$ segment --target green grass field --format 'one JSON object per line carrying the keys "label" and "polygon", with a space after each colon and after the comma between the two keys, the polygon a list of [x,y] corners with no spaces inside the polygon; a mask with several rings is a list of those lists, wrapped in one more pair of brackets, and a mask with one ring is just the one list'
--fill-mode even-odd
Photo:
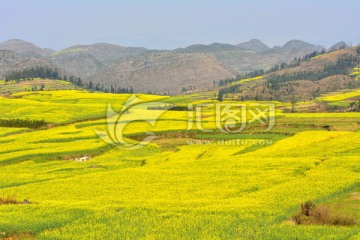
{"label": "green grass field", "polygon": [[[203,127],[213,132],[202,132],[195,123],[188,131],[188,111],[166,111],[153,126],[141,121],[130,122],[124,131],[126,140],[132,142],[143,138],[145,132],[152,131],[158,136],[151,144],[137,150],[129,150],[122,146],[113,146],[100,139],[94,130],[103,131],[107,129],[106,111],[109,101],[117,112],[123,107],[130,95],[123,94],[119,95],[70,90],[60,91],[20,92],[7,97],[0,97],[0,119],[10,119],[14,118],[44,120],[54,126],[37,130],[0,127],[0,198],[11,196],[21,202],[26,198],[31,204],[0,204],[0,238],[11,239],[338,239],[360,239],[359,212],[360,170],[359,113],[287,113],[277,110],[275,127],[266,132],[260,124],[252,123],[240,133],[226,134],[216,130],[215,110],[207,106],[199,117]],[[334,213],[345,214],[357,219],[357,224],[350,226],[320,225],[295,225],[290,219],[299,210],[300,204],[308,200],[329,206]],[[215,103],[215,100],[203,100],[200,94],[187,96],[169,97],[148,95],[137,95],[145,104],[138,108],[129,110],[125,115],[129,119],[145,118],[150,121],[155,111],[146,109],[154,102],[172,103],[178,105]],[[118,118],[112,117],[108,125],[113,127]],[[76,160],[85,156],[92,159],[82,162]],[[249,105],[257,102],[245,102]]]}

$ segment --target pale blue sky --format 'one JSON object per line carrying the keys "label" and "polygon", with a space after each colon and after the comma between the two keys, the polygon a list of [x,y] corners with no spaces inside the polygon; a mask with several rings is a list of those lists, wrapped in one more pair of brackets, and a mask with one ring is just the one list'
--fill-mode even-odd
{"label": "pale blue sky", "polygon": [[13,38],[18,38],[32,42],[42,47],[48,47],[58,50],[76,44],[89,44],[99,42],[105,42],[119,44],[125,46],[141,46],[158,49],[172,49],[198,43],[207,44],[217,42],[236,44],[254,38],[258,38],[270,46],[281,45],[292,39],[300,39],[313,43],[328,46],[338,41],[342,40],[356,44],[360,43],[360,0],[272,0],[187,0],[175,1],[155,0],[151,1],[139,0],[47,0],[0,0],[0,42]]}

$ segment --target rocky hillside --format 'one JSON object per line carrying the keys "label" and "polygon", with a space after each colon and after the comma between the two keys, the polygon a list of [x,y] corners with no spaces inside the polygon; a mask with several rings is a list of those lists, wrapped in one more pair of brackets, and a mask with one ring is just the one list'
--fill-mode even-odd
{"label": "rocky hillside", "polygon": [[213,56],[201,53],[187,53],[159,52],[123,59],[109,65],[96,75],[90,78],[93,82],[103,84],[107,86],[111,85],[119,87],[125,87],[132,86],[136,91],[147,92],[165,93],[169,94],[180,93],[183,87],[188,88],[193,87],[205,89],[212,87],[213,81],[226,78],[231,78],[235,77],[235,72],[228,69],[223,65]]}
{"label": "rocky hillside", "polygon": [[222,51],[231,51],[238,50],[238,47],[234,45],[228,44],[217,43],[213,43],[213,44],[206,45],[202,44],[191,45],[185,48],[179,48],[174,50],[174,52],[189,53],[200,53],[198,52],[205,53],[212,53]]}
{"label": "rocky hillside", "polygon": [[24,41],[17,39],[12,39],[1,43],[0,44],[0,50],[8,50],[13,51],[24,57],[39,56],[44,56],[52,53],[54,51],[50,49],[44,49],[37,46],[29,42]]}
{"label": "rocky hillside", "polygon": [[75,75],[80,76],[84,78],[90,77],[98,74],[108,64],[110,64],[114,61],[124,58],[128,57],[137,56],[148,52],[148,50],[144,48],[124,47],[118,45],[102,43],[91,45],[79,45],[64,49],[60,51],[54,52],[50,55],[48,57],[51,61],[57,64],[69,72],[73,73]]}
{"label": "rocky hillside", "polygon": [[125,47],[113,44],[101,43],[90,45],[79,45],[70,47],[60,51],[54,52],[51,57],[58,58],[62,57],[66,58],[67,55],[71,55],[75,56],[78,54],[88,54],[93,56],[99,61],[104,63],[113,61],[122,58],[132,56],[136,56],[148,52],[147,48],[135,47]]}
{"label": "rocky hillside", "polygon": [[230,84],[220,87],[220,90],[228,97],[245,100],[247,99],[268,100],[291,101],[306,101],[314,99],[322,94],[345,89],[360,88],[360,82],[351,76],[355,68],[360,67],[360,47],[352,47],[322,54],[300,62],[291,64],[273,72],[267,73],[257,80],[250,81],[233,85]]}
{"label": "rocky hillside", "polygon": [[303,41],[297,40],[292,40],[288,42],[281,48],[276,48],[271,51],[274,52],[300,52],[304,53],[307,52],[320,51],[326,47],[314,45]]}
{"label": "rocky hillside", "polygon": [[281,47],[275,47],[271,48],[256,38],[251,40],[237,45],[224,44],[216,43],[208,45],[192,45],[188,47],[174,50],[176,52],[198,53],[197,52],[210,54],[214,56],[229,68],[239,73],[243,73],[260,69],[266,70],[276,64],[287,62],[315,51],[321,51],[324,47],[315,45],[298,40],[293,40],[288,42]]}
{"label": "rocky hillside", "polygon": [[241,49],[258,53],[264,52],[270,50],[270,47],[269,47],[265,44],[259,40],[257,39],[251,39],[250,41],[242,43],[237,45],[237,47]]}
{"label": "rocky hillside", "polygon": [[[40,57],[24,57],[13,51],[5,50],[0,50],[0,78],[5,75],[5,74],[15,70],[19,70],[26,69],[33,67],[40,66],[54,68],[59,68],[59,67],[48,60]],[[66,72],[61,72],[64,73]]]}
{"label": "rocky hillside", "polygon": [[217,43],[206,45],[199,44],[171,51],[158,51],[135,47],[127,47],[111,44],[101,43],[90,45],[79,45],[70,47],[60,51],[54,51],[42,48],[21,40],[10,40],[0,44],[0,49],[6,49],[11,51],[3,51],[0,56],[0,77],[9,71],[23,69],[37,65],[58,68],[64,74],[78,76],[85,82],[93,81],[108,88],[113,85],[129,88],[132,86],[136,91],[145,92],[167,93],[176,94],[180,92],[183,87],[187,88],[191,87],[200,90],[211,87],[214,80],[218,81],[224,79],[233,77],[238,73],[242,73],[260,69],[268,69],[274,65],[284,62],[289,62],[296,58],[303,56],[314,51],[320,51],[323,47],[314,45],[298,40],[293,40],[280,47],[270,48],[259,40],[253,39],[247,42],[236,45]]}
{"label": "rocky hillside", "polygon": [[335,44],[331,47],[328,49],[331,51],[339,50],[341,49],[350,47],[348,44],[343,41],[341,41]]}
{"label": "rocky hillside", "polygon": [[74,52],[71,51],[61,54],[52,55],[48,57],[49,60],[64,69],[68,72],[72,73],[72,75],[82,77],[85,81],[89,77],[96,75],[100,71],[101,71],[105,64],[99,60],[93,55],[84,51]]}

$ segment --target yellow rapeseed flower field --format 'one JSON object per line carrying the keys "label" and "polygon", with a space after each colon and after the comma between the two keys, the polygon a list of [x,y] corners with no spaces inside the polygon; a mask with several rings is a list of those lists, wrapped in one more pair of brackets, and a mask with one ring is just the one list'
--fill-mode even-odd
{"label": "yellow rapeseed flower field", "polygon": [[[38,93],[20,93],[11,98],[1,98],[1,119],[19,118],[28,119],[43,119],[55,126],[37,130],[0,127],[0,197],[13,196],[20,201],[27,199],[31,204],[0,205],[0,232],[4,237],[25,233],[37,239],[354,239],[360,238],[360,230],[358,225],[346,227],[322,225],[294,225],[289,220],[303,202],[309,200],[322,203],[360,191],[360,146],[357,122],[359,113],[300,113],[290,114],[277,112],[277,125],[269,132],[259,132],[257,124],[250,125],[251,129],[238,134],[225,134],[218,131],[202,133],[194,124],[188,132],[188,111],[166,111],[153,126],[143,121],[132,122],[125,129],[125,136],[128,141],[137,141],[146,132],[151,131],[157,134],[157,138],[150,144],[134,151],[121,146],[113,146],[100,139],[94,130],[103,131],[107,129],[106,110],[109,101],[118,112],[123,107],[129,95],[102,94],[79,91],[51,91]],[[216,130],[215,110],[209,107],[202,114],[203,126],[211,130]],[[148,95],[139,95],[144,102],[160,101],[182,105],[182,99]],[[354,131],[328,131],[320,126],[330,124],[342,129],[341,121],[347,121]],[[127,113],[135,117],[146,116],[150,104]],[[110,126],[116,122],[115,116],[110,120]],[[193,104],[199,104],[198,100],[188,100]],[[88,157],[88,161],[78,161],[82,157]]]}

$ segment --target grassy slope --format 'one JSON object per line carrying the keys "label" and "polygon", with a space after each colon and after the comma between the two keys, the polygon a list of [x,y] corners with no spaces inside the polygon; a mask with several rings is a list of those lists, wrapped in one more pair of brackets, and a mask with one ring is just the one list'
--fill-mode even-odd
{"label": "grassy slope", "polygon": [[[278,113],[277,124],[271,133],[229,135],[202,133],[194,129],[194,135],[186,137],[166,136],[172,132],[184,131],[187,127],[187,112],[170,112],[163,114],[154,128],[140,122],[133,122],[126,131],[128,136],[146,131],[162,132],[160,139],[148,146],[137,151],[131,151],[118,147],[110,147],[97,137],[94,130],[107,128],[105,120],[95,120],[77,123],[45,130],[21,133],[17,132],[23,130],[0,128],[1,143],[0,156],[0,186],[2,195],[15,195],[19,200],[28,199],[37,204],[23,205],[0,205],[0,232],[10,235],[14,232],[30,232],[38,239],[89,239],[101,237],[105,239],[132,238],[201,239],[344,239],[359,236],[359,227],[309,226],[294,226],[283,223],[296,211],[301,202],[311,199],[317,202],[332,202],[332,198],[344,198],[359,187],[359,166],[358,159],[360,146],[357,122],[360,114],[288,114]],[[2,113],[6,118],[10,116],[35,118],[40,114],[33,109],[40,110],[46,120],[64,123],[91,117],[104,116],[108,101],[112,102],[119,110],[129,95],[96,94],[77,91],[55,91],[53,92],[17,94],[18,99],[1,99],[1,104],[12,110],[11,114]],[[187,141],[196,139],[217,140],[242,139],[238,145],[231,145],[211,143],[201,144]],[[202,116],[208,121],[205,126],[215,128],[214,110],[207,109]],[[168,98],[164,101],[180,104],[200,102],[198,98]],[[82,163],[74,161],[77,156],[91,155],[94,159]],[[273,144],[253,147],[258,139],[273,140]],[[161,97],[141,95],[145,101],[160,100]],[[323,125],[331,124],[337,132],[324,131]],[[261,132],[262,128],[255,124],[247,132]],[[145,114],[145,107],[131,111],[132,114]],[[294,136],[287,136],[282,133],[298,133]]]}
{"label": "grassy slope", "polygon": [[40,89],[42,85],[44,86],[44,90],[46,91],[51,90],[73,90],[77,88],[77,87],[69,82],[61,80],[41,79],[32,79],[34,80],[22,81],[18,83],[14,82],[5,83],[2,79],[2,81],[0,81],[0,94],[3,93],[9,93],[13,94],[18,92],[29,91],[34,87],[38,89]]}
{"label": "grassy slope", "polygon": [[[263,99],[274,99],[275,96],[270,96],[267,88],[264,89],[264,83],[274,75],[282,75],[286,74],[290,75],[302,72],[317,72],[323,70],[325,65],[334,64],[341,57],[350,54],[356,54],[357,47],[353,47],[324,54],[307,61],[302,61],[299,66],[285,68],[285,69],[276,71],[275,73],[266,74],[257,79],[248,79],[244,81],[238,81],[228,85],[213,90],[217,92],[221,88],[228,88],[235,85],[238,85],[238,92],[229,94],[225,94],[224,99],[241,99],[242,96],[246,99],[255,99],[257,95],[265,98]],[[349,69],[349,76],[343,75],[334,75],[320,80],[316,82],[308,81],[305,79],[294,81],[290,81],[291,83],[296,85],[295,90],[293,93],[297,99],[311,99],[314,91],[316,91],[319,87],[322,93],[327,93],[331,91],[335,91],[338,89],[344,89],[349,87],[351,82],[353,86],[359,86],[355,80],[351,80],[350,75],[354,78],[358,75],[358,70],[354,69]],[[290,102],[290,93],[287,92],[287,87],[283,85],[276,96],[276,99],[286,99]],[[274,90],[272,90],[272,91],[274,95]]]}

